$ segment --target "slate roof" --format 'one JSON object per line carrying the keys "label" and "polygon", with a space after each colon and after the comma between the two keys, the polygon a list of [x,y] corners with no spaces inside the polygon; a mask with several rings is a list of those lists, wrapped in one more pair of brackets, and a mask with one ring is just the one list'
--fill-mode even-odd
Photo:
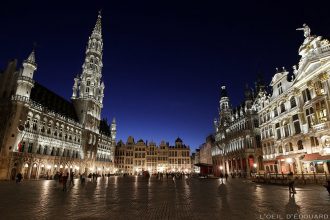
{"label": "slate roof", "polygon": [[40,84],[36,82],[35,82],[34,86],[31,91],[31,95],[30,98],[35,102],[40,104],[46,108],[51,111],[53,111],[67,117],[77,122],[78,122],[78,118],[74,107],[72,102],[67,100],[48,89]]}

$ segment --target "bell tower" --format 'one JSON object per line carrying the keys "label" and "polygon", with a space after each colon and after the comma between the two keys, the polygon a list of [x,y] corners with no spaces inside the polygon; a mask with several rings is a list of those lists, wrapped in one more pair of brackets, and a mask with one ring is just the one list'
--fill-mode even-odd
{"label": "bell tower", "polygon": [[102,69],[103,65],[102,61],[103,49],[102,30],[101,25],[101,12],[99,12],[97,20],[94,28],[90,37],[89,37],[85,53],[85,58],[84,62],[82,66],[82,73],[74,78],[73,93],[71,98],[75,107],[80,123],[83,124],[84,128],[99,134],[99,128],[101,117],[101,111],[103,107],[104,88],[105,88],[103,80],[101,82],[102,74]]}

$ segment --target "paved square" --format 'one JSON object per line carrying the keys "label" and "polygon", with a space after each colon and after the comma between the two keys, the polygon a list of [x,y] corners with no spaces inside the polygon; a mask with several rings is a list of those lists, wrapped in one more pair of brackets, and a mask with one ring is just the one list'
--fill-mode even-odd
{"label": "paved square", "polygon": [[[289,198],[287,187],[271,185],[257,185],[246,180],[238,179],[231,179],[226,183],[221,185],[219,179],[191,179],[188,184],[185,180],[176,180],[175,182],[171,179],[160,181],[153,177],[148,180],[142,177],[111,177],[107,178],[99,178],[97,182],[87,181],[83,187],[77,179],[74,186],[64,193],[54,180],[28,181],[17,184],[13,182],[0,182],[0,219],[126,219],[245,219],[290,219],[315,219],[316,214],[319,218],[323,215],[325,219],[330,219],[330,197],[322,186],[313,186],[297,187],[297,193],[295,198]],[[301,214],[295,216],[289,214]]]}

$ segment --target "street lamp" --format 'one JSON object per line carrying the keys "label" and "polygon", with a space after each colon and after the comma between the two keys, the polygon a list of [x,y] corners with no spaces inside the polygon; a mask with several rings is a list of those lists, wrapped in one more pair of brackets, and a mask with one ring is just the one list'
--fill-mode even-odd
{"label": "street lamp", "polygon": [[219,167],[221,171],[223,170],[223,166],[221,166]]}

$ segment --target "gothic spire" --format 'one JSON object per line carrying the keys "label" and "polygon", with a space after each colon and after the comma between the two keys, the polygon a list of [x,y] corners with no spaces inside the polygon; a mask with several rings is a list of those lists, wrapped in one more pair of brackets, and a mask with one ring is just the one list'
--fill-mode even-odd
{"label": "gothic spire", "polygon": [[101,37],[102,35],[102,23],[101,25],[102,14],[101,16],[102,11],[100,10],[98,14],[98,17],[94,28],[92,34],[92,36],[97,36]]}
{"label": "gothic spire", "polygon": [[35,57],[35,52],[34,47],[32,51],[26,60],[23,61],[26,63],[28,63],[33,65],[36,66]]}

